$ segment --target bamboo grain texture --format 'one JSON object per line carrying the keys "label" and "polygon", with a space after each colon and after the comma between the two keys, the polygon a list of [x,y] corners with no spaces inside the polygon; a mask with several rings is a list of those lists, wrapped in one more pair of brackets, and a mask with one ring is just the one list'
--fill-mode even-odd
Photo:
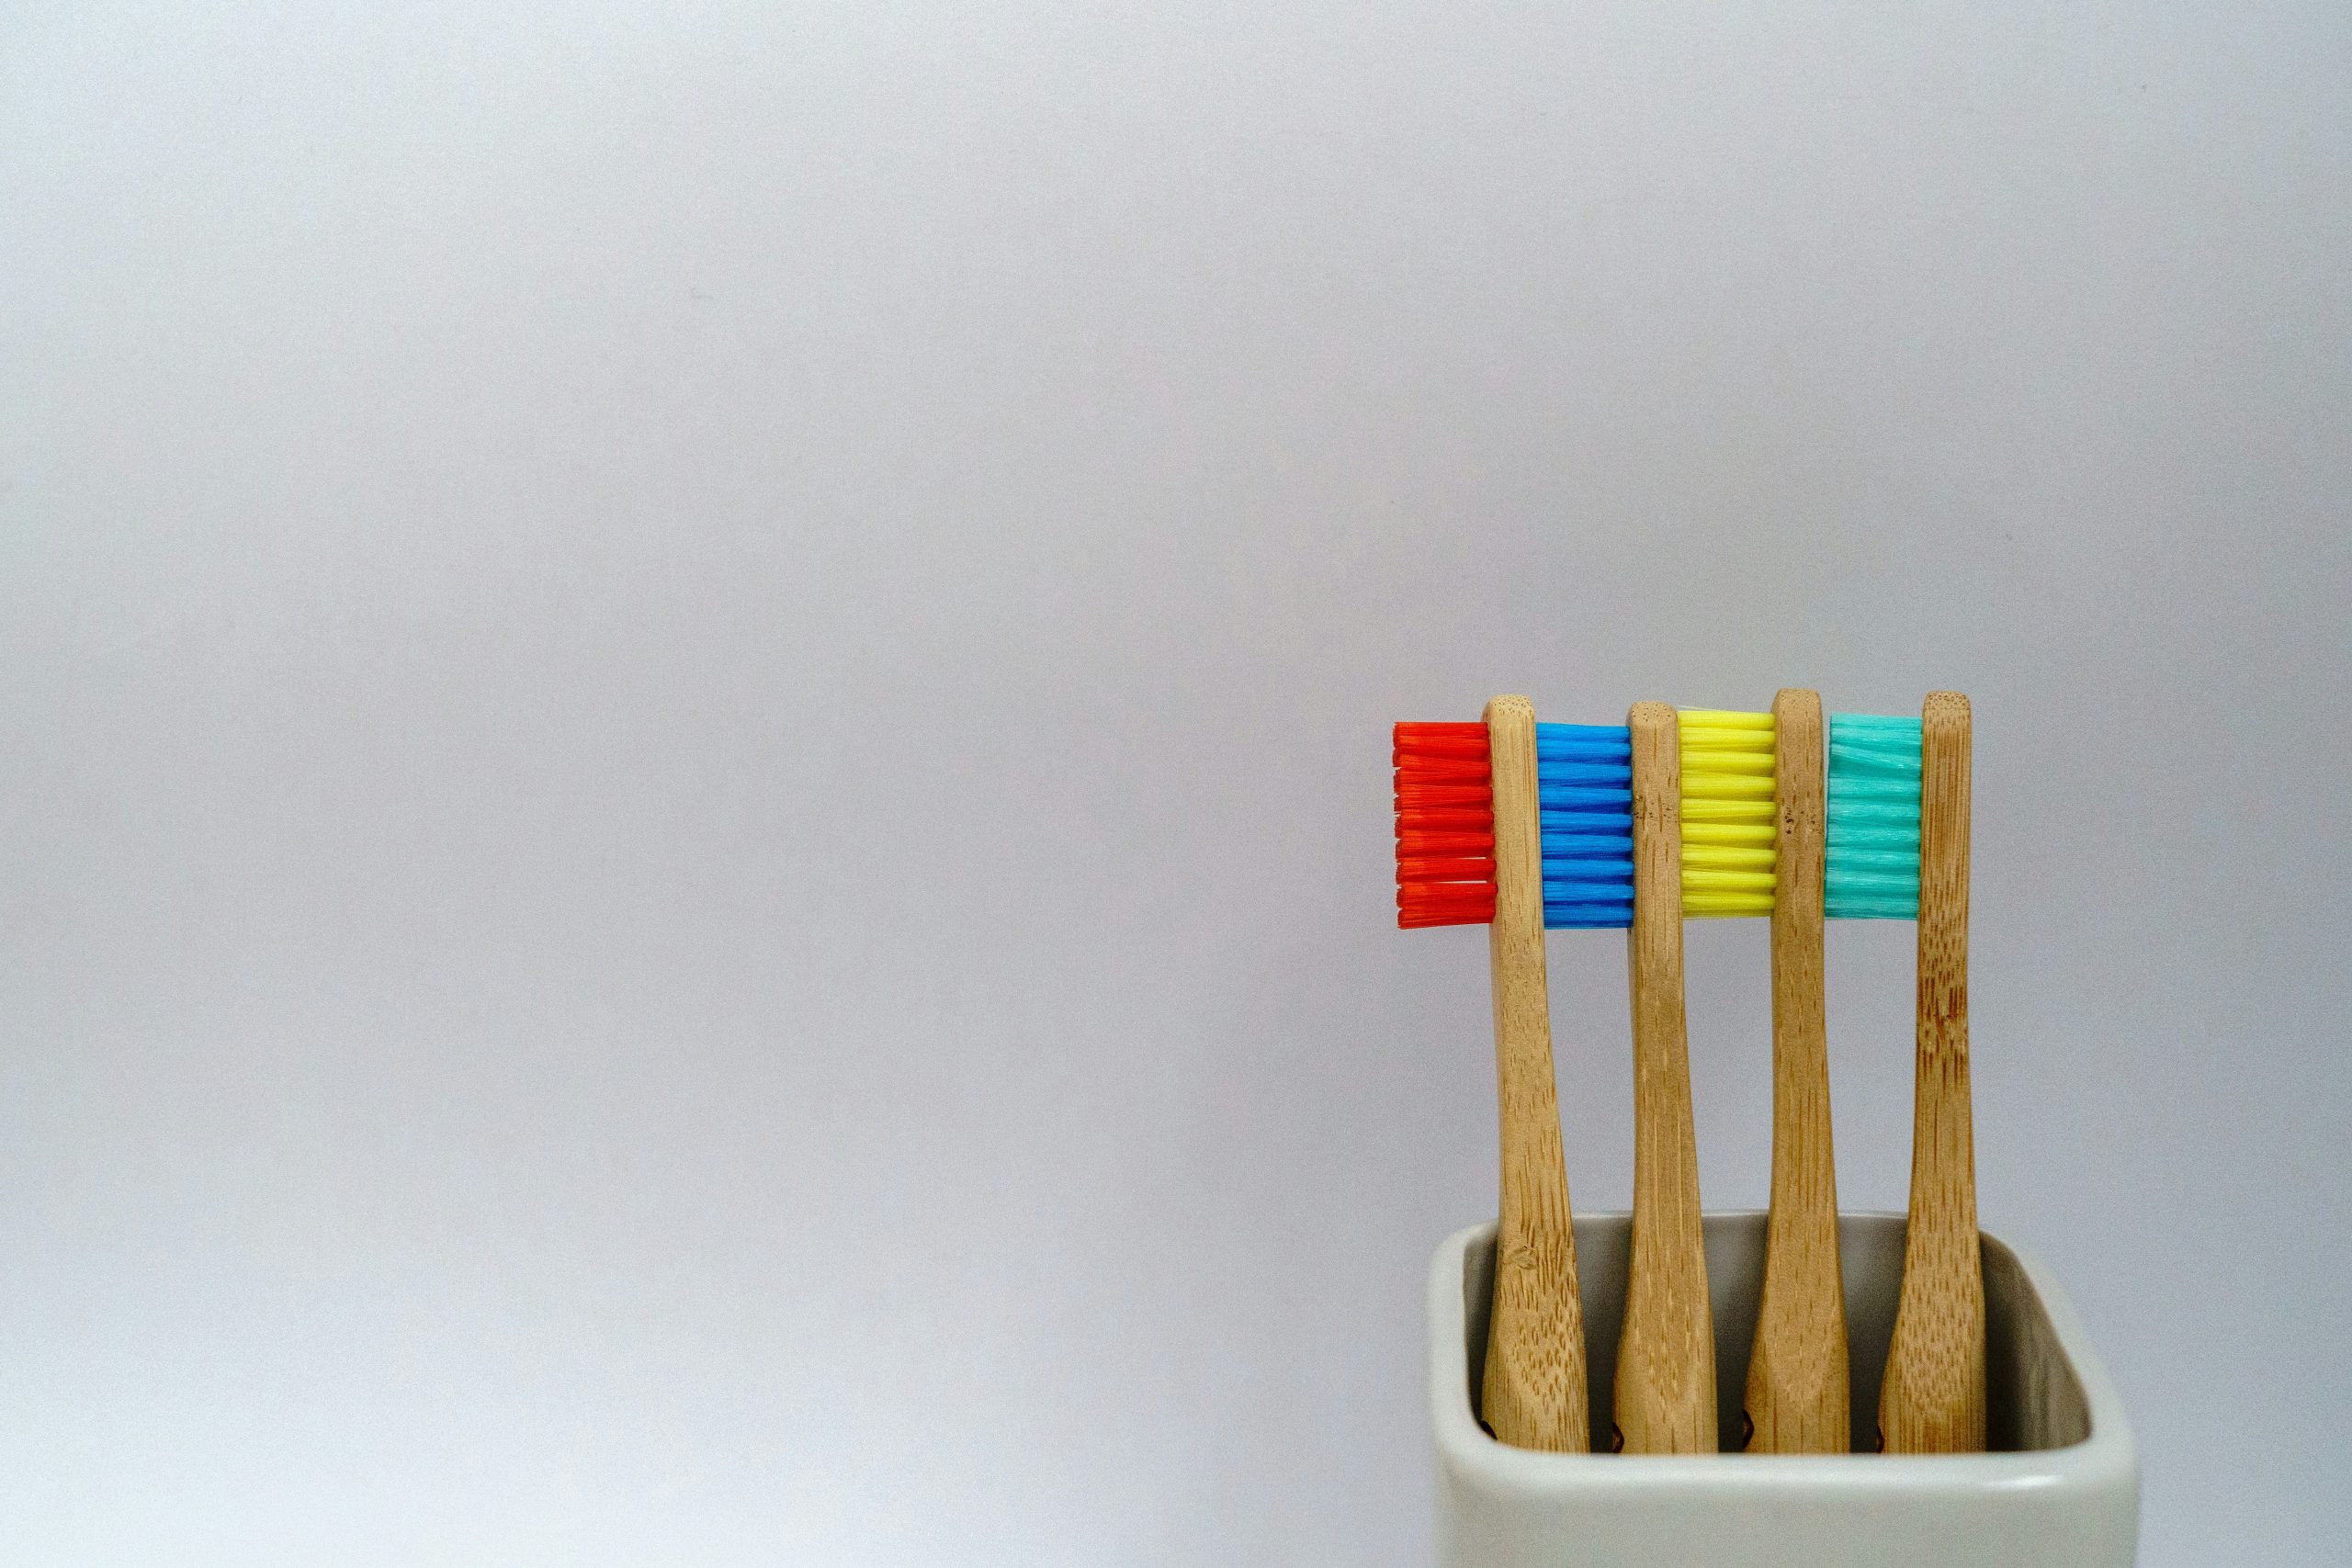
{"label": "bamboo grain texture", "polygon": [[1922,781],[1914,1157],[1903,1280],[1879,1410],[1881,1445],[1888,1452],[1937,1453],[1982,1450],[1985,1441],[1985,1319],[1974,1193],[1966,988],[1971,746],[1971,707],[1961,694],[1939,692],[1927,696],[1922,718]]}
{"label": "bamboo grain texture", "polygon": [[1589,1450],[1589,1398],[1574,1242],[1551,1047],[1541,881],[1541,839],[1533,708],[1524,696],[1504,695],[1487,704],[1497,894],[1489,935],[1499,1116],[1500,1188],[1493,1299],[1482,1387],[1482,1416],[1498,1439],[1518,1448],[1576,1453]]}
{"label": "bamboo grain texture", "polygon": [[1826,862],[1826,748],[1821,701],[1815,692],[1786,688],[1776,695],[1777,883],[1770,927],[1773,1049],[1773,1145],[1765,1272],[1745,1395],[1745,1449],[1772,1454],[1847,1452],[1852,1441],[1848,1345],[1840,1261],[1826,1037],[1824,908]]}
{"label": "bamboo grain texture", "polygon": [[1615,1445],[1626,1453],[1713,1453],[1718,1448],[1712,1325],[1702,1242],[1684,1004],[1679,808],[1680,767],[1678,716],[1667,704],[1642,702],[1630,710],[1635,903],[1628,940],[1634,1050],[1635,1169],[1627,1302],[1615,1376]]}

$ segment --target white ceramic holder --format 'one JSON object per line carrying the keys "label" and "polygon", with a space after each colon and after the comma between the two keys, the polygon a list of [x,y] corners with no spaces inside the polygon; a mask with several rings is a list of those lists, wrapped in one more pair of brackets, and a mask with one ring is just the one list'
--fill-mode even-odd
{"label": "white ceramic holder", "polygon": [[[2131,1568],[2136,1555],[2139,1480],[2134,1441],[2112,1385],[2044,1267],[1988,1234],[1981,1238],[1987,1314],[1988,1452],[1951,1457],[1874,1454],[1879,1385],[1897,1300],[1905,1219],[1865,1213],[1840,1219],[1856,1453],[1842,1455],[1624,1456],[1607,1452],[1617,1339],[1623,1311],[1631,1220],[1624,1214],[1580,1214],[1574,1219],[1596,1451],[1559,1455],[1505,1447],[1481,1427],[1476,1413],[1492,1281],[1493,1224],[1460,1231],[1438,1248],[1430,1281],[1430,1400],[1439,1477],[1439,1561],[1448,1568],[1566,1568],[1621,1564],[1770,1568]],[[1717,1361],[1718,1429],[1735,1446],[1762,1274],[1765,1215],[1742,1213],[1706,1215],[1703,1226]]]}

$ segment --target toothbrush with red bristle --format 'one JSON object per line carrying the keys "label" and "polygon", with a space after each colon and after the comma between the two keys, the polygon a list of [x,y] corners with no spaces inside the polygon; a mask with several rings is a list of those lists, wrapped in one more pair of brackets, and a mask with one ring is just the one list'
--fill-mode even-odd
{"label": "toothbrush with red bristle", "polygon": [[1508,695],[1491,700],[1481,724],[1398,724],[1395,731],[1398,923],[1403,928],[1487,923],[1499,1106],[1500,1189],[1492,1305],[1481,1399],[1483,1419],[1498,1439],[1511,1446],[1560,1452],[1586,1452],[1589,1445],[1588,1383],[1572,1225],[1551,1051],[1545,954],[1545,836],[1533,708],[1527,697]]}

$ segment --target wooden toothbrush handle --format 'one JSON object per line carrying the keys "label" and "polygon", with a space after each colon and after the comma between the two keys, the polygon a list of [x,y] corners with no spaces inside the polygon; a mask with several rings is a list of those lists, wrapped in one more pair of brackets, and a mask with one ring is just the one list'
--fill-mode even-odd
{"label": "wooden toothbrush handle", "polygon": [[1776,695],[1777,882],[1771,923],[1774,1113],[1770,1205],[1762,1295],[1746,1388],[1747,1450],[1760,1453],[1847,1452],[1851,1443],[1848,1343],[1839,1250],[1825,1022],[1824,911],[1826,861],[1825,738],[1820,696],[1810,690],[1784,689]]}
{"label": "wooden toothbrush handle", "polygon": [[1641,703],[1630,711],[1635,896],[1629,942],[1634,1080],[1634,1187],[1627,1303],[1617,1362],[1614,1407],[1618,1446],[1628,1453],[1713,1453],[1718,1449],[1712,1322],[1704,1259],[1690,1093],[1683,986],[1679,725],[1675,710],[1662,703]]}
{"label": "wooden toothbrush handle", "polygon": [[1902,1288],[1880,1404],[1881,1444],[1889,1452],[1981,1451],[1985,1444],[1985,1320],[1974,1190],[1967,1021],[1966,964],[1972,714],[1966,698],[1956,692],[1929,694],[1923,707],[1921,829],[1914,1158]]}
{"label": "wooden toothbrush handle", "polygon": [[1490,941],[1500,1134],[1500,1190],[1492,1307],[1482,1392],[1483,1419],[1499,1440],[1516,1447],[1564,1452],[1585,1452],[1589,1447],[1588,1388],[1576,1260],[1551,1048],[1541,882],[1541,836],[1533,708],[1526,696],[1493,698],[1484,713],[1489,734],[1497,895]]}

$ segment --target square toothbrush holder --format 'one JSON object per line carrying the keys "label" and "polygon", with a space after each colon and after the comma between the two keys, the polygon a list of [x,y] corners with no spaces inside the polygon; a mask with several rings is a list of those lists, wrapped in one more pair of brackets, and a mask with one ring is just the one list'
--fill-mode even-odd
{"label": "square toothbrush holder", "polygon": [[[1840,1227],[1856,1452],[1844,1455],[1628,1456],[1607,1452],[1631,1234],[1629,1215],[1596,1213],[1574,1218],[1596,1451],[1558,1455],[1505,1447],[1487,1433],[1476,1416],[1492,1284],[1494,1225],[1473,1226],[1446,1239],[1432,1260],[1430,1303],[1430,1408],[1439,1480],[1439,1561],[1448,1568],[1573,1568],[1614,1564],[1766,1568],[2128,1568],[2136,1561],[2139,1480],[2134,1441],[2114,1389],[2044,1266],[1988,1233],[1981,1237],[1987,1319],[1988,1450],[1981,1454],[1939,1456],[1873,1454],[1879,1387],[1897,1301],[1905,1222],[1900,1214],[1845,1213]],[[1715,1347],[1720,1433],[1736,1444],[1762,1276],[1766,1219],[1760,1212],[1706,1214],[1703,1224]]]}

